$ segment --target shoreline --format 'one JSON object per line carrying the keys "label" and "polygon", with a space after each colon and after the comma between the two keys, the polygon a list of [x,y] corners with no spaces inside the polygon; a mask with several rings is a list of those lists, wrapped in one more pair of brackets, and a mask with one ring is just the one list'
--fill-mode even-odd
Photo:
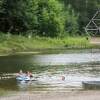
{"label": "shoreline", "polygon": [[[27,53],[32,54],[30,53],[35,54],[41,53],[41,51],[52,50],[62,50],[66,49],[64,50],[81,49],[100,49],[100,39],[98,38],[91,38],[89,37],[88,41],[86,37],[87,36],[81,37],[71,37],[57,38],[41,37],[33,37],[29,39],[28,38],[24,36],[12,35],[8,38],[7,39],[6,35],[3,36],[5,37],[4,40],[1,41],[0,46],[0,56],[6,55],[21,54],[25,54]],[[1,37],[0,37],[1,39],[3,38]]]}
{"label": "shoreline", "polygon": [[13,95],[12,93],[12,95],[0,97],[0,100],[89,100],[87,99],[94,100],[100,100],[100,91],[98,90],[86,90],[88,91],[84,90],[85,91],[73,91],[59,92],[54,91],[56,92],[23,92],[16,94]]}
{"label": "shoreline", "polygon": [[[84,50],[89,51],[93,53],[98,52],[100,52],[100,48],[74,48],[74,52],[73,52],[73,48],[53,48],[49,49],[39,49],[31,51],[22,51],[8,52],[2,52],[4,53],[0,52],[0,56],[4,56],[17,55],[22,55],[35,54],[33,55],[40,54],[56,54],[54,53],[58,54],[63,51],[64,54],[64,51],[68,51],[69,54],[69,52],[73,53],[79,53],[76,51],[80,51]],[[55,53],[55,51],[56,51],[56,52]]]}

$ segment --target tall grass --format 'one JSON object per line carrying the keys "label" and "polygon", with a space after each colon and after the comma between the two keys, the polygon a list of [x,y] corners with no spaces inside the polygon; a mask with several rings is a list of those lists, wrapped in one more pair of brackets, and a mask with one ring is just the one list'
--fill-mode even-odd
{"label": "tall grass", "polygon": [[43,37],[35,36],[31,38],[25,37],[26,36],[16,35],[6,35],[2,34],[1,36],[0,34],[0,53],[6,53],[4,52],[8,53],[11,52],[26,51],[33,51],[37,49],[46,49],[51,48],[49,49],[57,48],[61,48],[59,49],[64,48],[87,48],[91,47],[89,43],[89,40],[86,39],[86,37],[69,37],[59,38],[55,38]]}

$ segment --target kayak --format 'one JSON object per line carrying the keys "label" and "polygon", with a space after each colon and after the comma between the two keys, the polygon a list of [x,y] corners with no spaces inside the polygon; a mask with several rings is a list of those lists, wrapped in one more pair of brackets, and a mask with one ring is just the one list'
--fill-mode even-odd
{"label": "kayak", "polygon": [[84,83],[82,84],[89,85],[96,85],[100,86],[100,81],[85,81],[81,83]]}
{"label": "kayak", "polygon": [[100,89],[100,81],[86,81],[82,82],[82,84],[85,89]]}

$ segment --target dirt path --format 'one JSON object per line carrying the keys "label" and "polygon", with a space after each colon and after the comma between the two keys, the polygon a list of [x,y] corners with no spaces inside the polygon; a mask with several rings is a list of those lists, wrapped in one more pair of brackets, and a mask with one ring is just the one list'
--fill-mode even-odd
{"label": "dirt path", "polygon": [[100,91],[71,91],[69,92],[38,92],[40,93],[36,92],[32,92],[34,93],[30,92],[31,93],[27,92],[29,93],[22,93],[10,96],[2,97],[1,96],[0,100],[100,100]]}
{"label": "dirt path", "polygon": [[100,37],[93,37],[90,39],[90,43],[93,44],[100,45]]}

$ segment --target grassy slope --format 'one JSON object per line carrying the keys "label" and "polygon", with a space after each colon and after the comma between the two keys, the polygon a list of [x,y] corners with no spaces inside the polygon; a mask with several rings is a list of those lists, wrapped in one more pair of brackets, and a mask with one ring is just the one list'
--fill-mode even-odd
{"label": "grassy slope", "polygon": [[89,43],[89,40],[86,40],[86,37],[68,37],[60,39],[61,38],[53,38],[37,37],[33,37],[29,39],[29,38],[23,36],[13,35],[15,36],[9,35],[11,36],[3,35],[1,36],[0,37],[0,53],[11,53],[21,51],[33,51],[37,49],[46,49],[51,48],[49,49],[58,48],[65,48],[63,47],[72,48],[89,48],[91,47]]}

